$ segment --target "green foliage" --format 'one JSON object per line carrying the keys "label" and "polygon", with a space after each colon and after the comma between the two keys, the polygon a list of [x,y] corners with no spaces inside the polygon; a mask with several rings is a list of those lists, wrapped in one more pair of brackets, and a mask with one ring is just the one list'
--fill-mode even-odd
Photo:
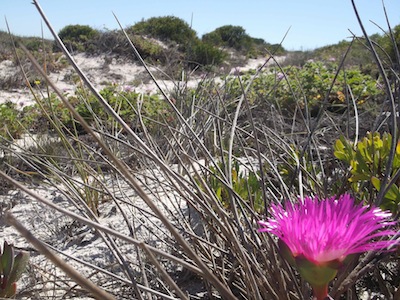
{"label": "green foliage", "polygon": [[[240,165],[238,161],[235,161],[231,169],[232,181],[232,190],[243,200],[253,208],[256,212],[262,212],[264,208],[260,181],[258,174],[252,171],[244,172],[240,169]],[[213,167],[209,167],[211,172],[205,179],[211,189],[219,200],[225,207],[229,207],[231,198],[230,189],[216,175],[217,170]],[[218,165],[222,168],[222,162]]]}
{"label": "green foliage", "polygon": [[[139,35],[134,35],[131,39],[133,43],[141,55],[143,59],[150,58],[154,61],[158,61],[162,59],[164,59],[163,54],[163,49],[161,45],[152,40]],[[129,52],[129,53],[133,53],[132,52],[131,48]]]}
{"label": "green foliage", "polygon": [[19,279],[25,270],[28,263],[29,257],[29,253],[22,251],[16,254],[13,246],[4,241],[3,247],[0,253],[0,298],[10,298],[15,296],[16,292],[16,283]]}
{"label": "green foliage", "polygon": [[208,44],[218,47],[226,47],[235,49],[239,52],[244,54],[248,57],[257,57],[261,55],[265,55],[267,50],[275,55],[281,55],[285,53],[285,49],[280,45],[272,45],[268,43],[263,39],[259,38],[254,38],[248,35],[243,27],[230,25],[226,25],[216,29],[213,31],[202,36],[202,41]]}
{"label": "green foliage", "polygon": [[[271,72],[261,74],[253,80],[249,91],[246,98],[252,103],[262,104],[266,102],[277,103],[280,107],[291,111],[295,109],[296,105],[301,108],[305,108],[306,103],[311,111],[319,109],[331,86],[337,71],[337,65],[333,64],[324,64],[321,62],[308,62],[302,67],[296,68],[292,66],[286,67],[282,70],[278,69],[271,69]],[[376,80],[369,75],[363,74],[359,69],[354,67],[339,72],[328,99],[327,108],[333,111],[341,111],[347,108],[348,102],[350,102],[348,86],[350,87],[357,104],[361,106],[378,101],[384,95],[383,91],[378,88]],[[241,77],[241,82],[236,78],[232,78],[229,83],[229,92],[232,97],[238,97],[242,92],[242,86],[246,86],[252,78],[251,74],[247,74]]]}
{"label": "green foliage", "polygon": [[58,35],[65,45],[75,51],[92,51],[93,43],[94,38],[98,36],[99,32],[89,26],[85,25],[67,25],[59,31]]}
{"label": "green foliage", "polygon": [[23,133],[25,132],[26,128],[29,128],[33,121],[36,115],[31,115],[27,113],[29,109],[25,108],[22,110],[18,109],[17,104],[9,101],[4,103],[0,104],[0,119],[2,120],[0,128],[0,136],[7,139],[20,138]]}
{"label": "green foliage", "polygon": [[153,17],[146,20],[143,20],[130,27],[127,31],[131,33],[137,34],[146,35],[166,41],[173,41],[179,44],[186,44],[194,41],[197,39],[196,32],[183,20],[179,18],[172,16],[166,16],[164,17]]}
{"label": "green foliage", "polygon": [[[46,98],[38,99],[37,103],[30,107],[26,107],[27,115],[31,115],[35,116],[35,117],[30,128],[32,128],[37,132],[47,132],[49,129],[52,130],[56,127],[51,123],[54,122],[57,124],[62,124],[64,128],[73,129],[74,121],[72,115],[62,102],[63,101],[59,100],[55,94],[51,94],[50,96]],[[75,104],[72,101],[71,104]]]}
{"label": "green foliage", "polygon": [[204,66],[211,65],[218,65],[222,63],[228,55],[224,51],[219,49],[211,44],[205,42],[197,41],[194,45],[192,52],[192,57],[189,58],[189,61],[194,63],[196,65],[200,65]]}
{"label": "green foliage", "polygon": [[239,51],[244,50],[248,51],[252,47],[254,42],[250,36],[246,32],[244,28],[240,26],[226,25],[213,30],[213,32],[203,35],[202,40],[214,44],[218,46],[224,46],[228,47],[233,48]]}
{"label": "green foliage", "polygon": [[280,44],[274,44],[266,43],[265,40],[263,44],[257,44],[256,42],[256,55],[263,54],[261,55],[265,55],[265,50],[268,50],[268,54],[271,53],[276,56],[282,55],[286,54],[286,49]]}
{"label": "green foliage", "polygon": [[32,52],[33,51],[42,51],[44,47],[48,48],[49,49],[51,48],[48,40],[45,40],[41,38],[35,37],[31,37],[33,38],[27,38],[23,40],[22,41],[27,49]]}
{"label": "green foliage", "polygon": [[[374,75],[378,75],[379,72],[376,65],[373,63],[373,59],[370,51],[365,39],[361,38],[356,38],[352,42],[343,40],[336,44],[324,46],[314,50],[312,54],[313,58],[315,59],[327,61],[331,60],[340,61],[345,53],[349,50],[346,56],[345,63],[346,66],[360,66],[363,71],[367,74]],[[382,35],[378,34],[374,34],[369,37],[373,44],[381,60],[386,67],[391,68],[393,63],[397,62],[396,53],[400,47],[400,25],[396,25],[390,32],[385,33]]]}
{"label": "green foliage", "polygon": [[[123,57],[134,58],[131,46],[124,33],[120,30],[113,30],[109,31],[99,32],[99,34],[96,38],[94,50],[95,53],[106,54],[112,53]],[[130,39],[144,59],[149,59],[153,62],[158,61],[164,59],[164,50],[162,46],[155,40],[141,35],[129,34]]]}
{"label": "green foliage", "polygon": [[[392,137],[389,133],[385,133],[381,136],[378,132],[371,133],[370,131],[354,148],[351,142],[342,137],[335,142],[334,149],[334,153],[335,157],[344,162],[350,167],[351,176],[349,180],[354,191],[361,193],[373,187],[375,190],[375,194],[380,191],[382,179],[385,173],[390,151],[392,141]],[[381,208],[390,210],[394,213],[399,209],[400,199],[400,181],[392,182],[384,197],[384,201],[382,203]],[[389,178],[393,178],[396,173],[400,170],[400,143],[398,143]]]}
{"label": "green foliage", "polygon": [[374,41],[381,46],[385,53],[385,56],[382,56],[387,59],[391,60],[390,66],[395,62],[399,63],[397,58],[396,55],[397,52],[400,48],[400,25],[396,25],[392,30],[391,33],[388,33],[382,36],[376,35]]}
{"label": "green foliage", "polygon": [[[152,130],[157,131],[157,127],[158,127],[154,121],[160,121],[164,119],[173,122],[173,116],[168,104],[156,95],[146,95],[137,93],[133,91],[118,91],[117,86],[110,86],[100,91],[101,95],[105,98],[111,107],[119,114],[122,119],[133,127],[140,131],[142,126],[141,122],[145,125],[147,130]],[[78,92],[77,97],[71,97],[69,100],[76,104],[76,111],[90,123],[102,120],[106,126],[113,126],[112,118],[94,96],[85,94],[82,90]]]}
{"label": "green foliage", "polygon": [[[55,129],[53,122],[57,124],[62,124],[64,129],[81,132],[82,128],[73,117],[70,112],[54,93],[48,97],[40,99],[33,105],[19,109],[16,103],[10,102],[0,104],[0,117],[2,121],[0,128],[0,136],[6,139],[11,139],[20,138],[28,129],[33,132],[37,133]],[[158,121],[167,120],[171,125],[175,118],[170,106],[156,95],[146,95],[127,90],[128,91],[119,91],[118,86],[109,86],[100,92],[108,102],[128,124],[140,131],[142,126],[146,126],[147,130],[153,130],[157,133]],[[71,96],[67,99],[89,123],[101,121],[109,128],[113,128],[115,125],[112,118],[100,104],[94,96],[88,94],[83,90],[78,90],[75,96]]]}
{"label": "green foliage", "polygon": [[370,53],[365,45],[364,40],[355,40],[352,42],[343,40],[336,44],[324,46],[317,49],[312,52],[312,56],[315,60],[330,61],[334,61],[338,62],[342,60],[345,53],[348,51],[345,61],[345,66],[362,66],[363,68],[366,66],[371,65],[372,57]]}
{"label": "green foliage", "polygon": [[0,129],[0,134],[1,136],[6,138],[13,137],[19,137],[21,133],[20,131],[21,129],[18,123],[18,111],[15,104],[11,102],[5,102],[7,103],[0,104],[0,116],[2,120],[2,125]]}
{"label": "green foliage", "polygon": [[8,59],[13,56],[13,47],[11,39],[9,34],[8,33],[8,32],[0,30],[0,61],[2,61],[6,59]]}

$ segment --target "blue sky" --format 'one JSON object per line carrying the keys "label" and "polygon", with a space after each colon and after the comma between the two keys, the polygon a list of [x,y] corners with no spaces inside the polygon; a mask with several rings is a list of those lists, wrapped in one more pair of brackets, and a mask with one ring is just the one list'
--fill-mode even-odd
{"label": "blue sky", "polygon": [[[170,1],[159,0],[38,0],[40,4],[56,31],[67,25],[75,24],[88,25],[97,29],[117,29],[118,25],[113,16],[112,11],[116,14],[124,28],[146,18],[172,15],[181,18],[190,24],[200,37],[204,34],[224,25],[242,26],[250,36],[263,39],[270,43],[280,43],[288,29],[289,31],[282,45],[288,50],[311,50],[318,47],[336,43],[351,36],[351,32],[357,35],[362,35],[350,0],[263,0],[259,1],[253,0],[228,1],[224,0],[174,0]],[[31,0],[1,0],[0,11],[7,19],[12,33],[27,36],[41,36],[41,26],[45,26]],[[387,30],[382,0],[354,0],[369,35],[382,32],[372,21]],[[384,0],[390,22],[393,27],[400,24],[400,0]],[[0,23],[0,30],[6,30],[6,24],[4,18]],[[50,37],[49,31],[45,28],[44,37]]]}

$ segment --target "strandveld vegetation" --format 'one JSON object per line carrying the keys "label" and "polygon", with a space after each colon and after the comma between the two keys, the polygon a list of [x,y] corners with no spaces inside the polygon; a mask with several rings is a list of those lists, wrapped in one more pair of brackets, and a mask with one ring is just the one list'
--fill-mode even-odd
{"label": "strandveld vegetation", "polygon": [[[1,83],[3,88],[16,87],[25,83],[31,90],[36,104],[22,107],[12,102],[0,104],[1,178],[2,185],[1,226],[12,226],[29,243],[20,256],[28,257],[13,278],[11,292],[0,294],[25,299],[283,299],[298,300],[311,299],[313,291],[317,298],[327,291],[332,299],[400,299],[399,217],[400,213],[400,147],[398,142],[399,64],[400,26],[386,25],[387,31],[379,35],[356,37],[352,40],[307,52],[292,52],[250,36],[239,26],[223,26],[199,38],[185,21],[169,16],[143,20],[128,28],[112,31],[99,31],[84,25],[71,25],[54,34],[55,41],[32,38],[18,38],[1,32],[0,58],[11,60],[23,70],[20,79]],[[270,206],[276,207],[274,217],[279,218],[283,203],[300,203],[305,197],[312,208],[311,196],[324,199],[335,195],[354,199],[357,217],[369,204],[391,213],[379,213],[383,220],[390,217],[389,250],[350,254],[340,268],[336,263],[328,286],[318,294],[319,281],[309,274],[287,253],[288,249],[272,234],[258,232],[259,222],[271,216]],[[161,87],[152,95],[126,90],[114,83],[98,92],[70,57],[75,52],[121,57],[143,65],[168,66],[163,75],[180,82],[183,73],[198,80],[197,86],[168,91]],[[66,96],[48,76],[48,72],[67,66],[72,65],[79,80],[75,94]],[[8,240],[2,252],[1,280],[7,279],[17,254]],[[263,56],[266,64],[254,70],[231,72],[238,60]],[[17,207],[28,201],[37,214],[28,221]],[[147,68],[149,79],[157,83],[157,77]],[[42,17],[46,18],[37,1],[33,1]],[[351,240],[345,226],[341,226],[342,234]],[[11,196],[15,188],[21,191],[17,198]],[[22,139],[30,139],[29,145],[18,143]],[[50,196],[43,196],[42,189],[51,191]],[[373,242],[380,245],[378,232]],[[282,62],[276,58],[283,55],[287,57]]]}

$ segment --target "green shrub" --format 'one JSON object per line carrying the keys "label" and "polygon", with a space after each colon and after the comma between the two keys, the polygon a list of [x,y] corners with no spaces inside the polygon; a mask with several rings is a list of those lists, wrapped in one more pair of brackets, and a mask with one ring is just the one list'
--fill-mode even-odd
{"label": "green shrub", "polygon": [[[42,100],[42,103],[44,111],[40,112],[42,122],[49,119],[44,116],[45,113],[48,113],[51,117],[57,123],[63,124],[66,128],[71,129],[73,128],[75,123],[71,113],[65,106],[61,100],[59,100],[55,94],[51,94],[49,98]],[[52,128],[52,124],[48,123],[46,128]],[[71,100],[71,104],[74,105],[77,103]]]}
{"label": "green shrub", "polygon": [[252,50],[253,51],[249,53],[249,56],[252,56],[257,57],[261,55],[272,54],[275,56],[284,55],[286,52],[285,48],[280,44],[273,44],[267,43],[264,39],[258,38],[251,38],[252,42],[255,45],[251,48]]}
{"label": "green shrub", "polygon": [[254,42],[252,39],[241,26],[226,25],[216,29],[212,32],[203,35],[202,40],[208,42],[217,46],[221,46],[233,48],[239,51],[244,51],[248,52],[254,46]]}
{"label": "green shrub", "polygon": [[[133,128],[138,131],[142,131],[139,115],[147,130],[157,132],[159,127],[156,121],[160,121],[165,118],[168,119],[169,123],[173,122],[172,113],[168,104],[156,95],[146,95],[137,93],[133,91],[119,91],[117,86],[108,86],[99,92],[115,111],[117,111],[121,118]],[[72,103],[76,103],[76,111],[89,123],[95,122],[99,120],[103,121],[105,126],[113,126],[112,118],[94,96],[85,94],[79,90],[77,96],[68,98]]]}
{"label": "green shrub", "polygon": [[11,39],[9,34],[8,33],[8,32],[0,30],[0,61],[7,59],[10,57],[12,57],[12,50],[13,48]]}
{"label": "green shrub", "polygon": [[[0,136],[6,139],[20,138],[28,130],[35,133],[47,132],[62,124],[62,128],[70,130],[80,133],[83,129],[77,122],[69,111],[62,102],[55,94],[51,94],[49,97],[40,99],[38,103],[19,109],[16,103],[11,102],[7,102],[0,104],[0,117],[2,121],[0,128]],[[171,125],[174,120],[174,116],[169,105],[156,95],[145,95],[137,93],[133,91],[120,91],[118,86],[109,86],[100,92],[107,101],[119,114],[125,121],[137,130],[141,130],[142,122],[149,131],[159,132],[159,122],[166,121]],[[76,95],[68,97],[69,102],[74,106],[84,119],[90,123],[97,122],[104,122],[104,125],[110,129],[114,124],[111,117],[93,95],[88,95],[84,90],[78,90]]]}
{"label": "green shrub", "polygon": [[[283,70],[277,69],[271,69],[271,72],[261,74],[254,79],[246,96],[250,103],[264,104],[264,102],[277,103],[282,108],[292,111],[297,107],[305,108],[307,104],[311,111],[317,111],[323,102],[331,86],[337,72],[337,65],[333,63],[327,64],[312,61],[307,63],[302,67],[297,68],[292,66],[283,68]],[[363,74],[359,68],[350,68],[340,72],[328,97],[327,109],[336,112],[340,112],[348,106],[347,100],[351,102],[348,95],[348,85],[350,88],[357,104],[361,106],[368,105],[372,105],[379,102],[385,93],[379,87],[376,80],[367,74]],[[234,98],[242,93],[242,85],[246,85],[252,78],[251,74],[247,74],[241,77],[241,84],[236,78],[232,78],[228,85],[230,96]]]}
{"label": "green shrub", "polygon": [[73,51],[92,51],[94,40],[99,34],[99,32],[87,25],[67,25],[59,31],[58,35],[65,45]]}
{"label": "green shrub", "polygon": [[2,120],[0,128],[0,136],[7,139],[20,138],[27,128],[29,128],[30,120],[28,115],[24,115],[22,111],[18,109],[17,104],[10,101],[0,104],[0,119]]}
{"label": "green shrub", "polygon": [[[344,63],[345,67],[363,67],[369,65],[373,65],[373,59],[369,50],[365,45],[365,41],[356,39],[352,42],[344,40],[340,41],[339,43],[318,48],[311,53],[311,57],[315,60],[324,61],[333,61],[340,62],[343,58],[344,54],[347,53]],[[373,67],[376,68],[376,66]]]}
{"label": "green shrub", "polygon": [[183,20],[179,18],[172,16],[166,16],[164,17],[155,17],[145,20],[141,21],[130,27],[127,31],[131,33],[137,34],[148,35],[152,37],[160,39],[164,41],[173,41],[179,44],[185,44],[193,42],[197,39],[196,32]]}
{"label": "green shrub", "polygon": [[232,48],[249,57],[257,57],[272,53],[275,55],[281,55],[286,52],[282,45],[276,44],[271,44],[267,43],[264,39],[258,38],[254,38],[250,36],[246,33],[245,29],[240,26],[226,25],[216,29],[213,31],[202,36],[202,41],[217,47],[225,47]]}
{"label": "green shrub", "polygon": [[20,42],[22,42],[28,50],[33,51],[31,52],[44,51],[49,51],[51,48],[52,41],[37,37],[27,37],[29,38],[20,39]]}
{"label": "green shrub", "polygon": [[[150,59],[153,61],[163,61],[164,59],[164,55],[163,57],[164,50],[162,46],[157,43],[157,42],[145,37],[138,35],[134,35],[131,39],[133,44],[134,44],[137,49],[142,57],[142,58],[146,59]],[[132,51],[130,48],[130,53],[132,53]]]}
{"label": "green shrub", "polygon": [[[100,31],[97,39],[95,49],[93,49],[96,53],[107,54],[111,53],[115,54],[119,56],[135,59],[132,49],[129,42],[126,37],[121,30],[114,30],[101,32]],[[132,42],[135,46],[141,55],[145,59],[150,59],[152,62],[157,61],[162,61],[164,58],[164,50],[162,46],[156,41],[146,37],[139,35],[130,34],[129,36]]]}
{"label": "green shrub", "polygon": [[397,25],[392,29],[391,34],[389,33],[382,36],[376,35],[372,38],[376,43],[380,45],[384,51],[384,55],[380,56],[383,58],[387,61],[388,60],[392,61],[387,64],[392,67],[392,63],[396,63],[397,67],[399,63],[400,63],[396,54],[397,52],[400,48],[400,25]]}
{"label": "green shrub", "polygon": [[206,42],[197,41],[194,45],[192,51],[192,55],[189,59],[193,64],[205,66],[210,65],[218,65],[222,63],[228,55],[223,50],[219,49],[211,44]]}
{"label": "green shrub", "polygon": [[[382,136],[379,132],[369,133],[353,147],[352,142],[342,137],[335,142],[334,149],[334,154],[336,158],[346,163],[350,167],[351,177],[348,179],[351,184],[352,190],[363,196],[364,199],[369,199],[370,192],[373,187],[375,197],[380,190],[383,177],[386,172],[386,168],[389,156],[392,140],[391,134],[385,132]],[[388,209],[395,213],[399,210],[400,200],[400,181],[398,180],[391,184],[384,196],[381,206],[382,209]],[[400,143],[398,143],[392,165],[392,169],[390,173],[390,178],[393,178],[400,169]]]}
{"label": "green shrub", "polygon": [[107,53],[122,54],[127,52],[131,53],[131,50],[125,37],[121,31],[117,30],[103,31],[99,32],[95,49],[94,49],[96,53]]}

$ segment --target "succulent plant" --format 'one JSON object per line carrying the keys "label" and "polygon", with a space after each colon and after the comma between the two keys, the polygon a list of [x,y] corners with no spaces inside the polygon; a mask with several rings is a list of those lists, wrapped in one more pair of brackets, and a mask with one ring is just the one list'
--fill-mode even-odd
{"label": "succulent plant", "polygon": [[0,298],[8,298],[13,297],[16,293],[16,283],[19,279],[26,268],[29,258],[29,253],[25,251],[20,251],[16,254],[13,245],[8,243],[9,242],[4,241],[4,245],[0,252]]}

